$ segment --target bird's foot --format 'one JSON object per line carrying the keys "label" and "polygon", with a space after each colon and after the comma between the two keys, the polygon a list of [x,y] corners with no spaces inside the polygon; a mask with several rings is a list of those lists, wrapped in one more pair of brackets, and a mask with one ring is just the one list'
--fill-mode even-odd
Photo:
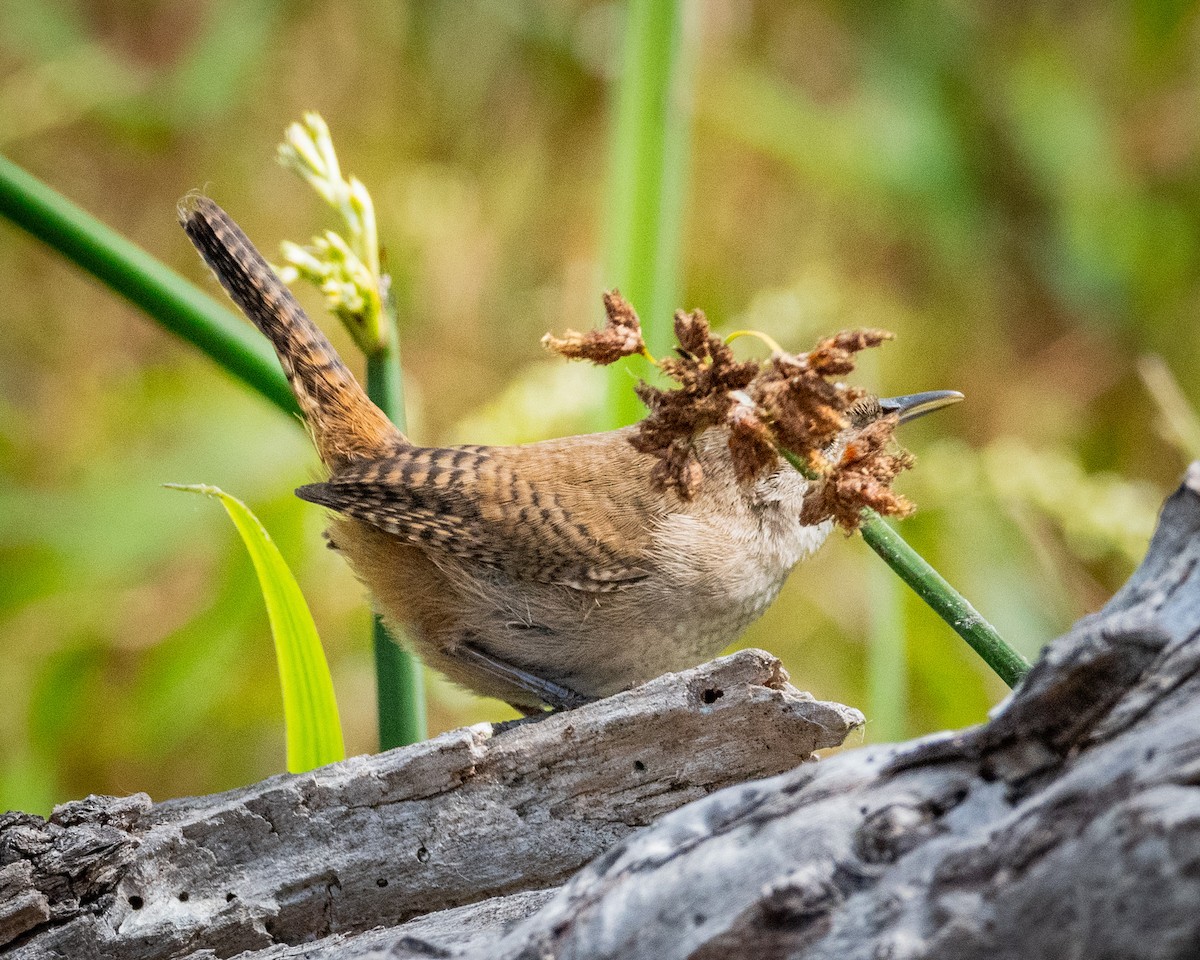
{"label": "bird's foot", "polygon": [[[452,654],[493,677],[526,692],[551,708],[551,712],[573,709],[590,702],[593,698],[585,697],[562,685],[546,680],[468,644],[462,644],[453,649]],[[525,704],[512,704],[514,708],[530,717],[545,713],[539,708],[533,708]]]}

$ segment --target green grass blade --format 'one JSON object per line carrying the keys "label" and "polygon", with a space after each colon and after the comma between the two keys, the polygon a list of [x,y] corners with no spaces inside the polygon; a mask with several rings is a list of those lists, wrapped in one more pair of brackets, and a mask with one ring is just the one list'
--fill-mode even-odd
{"label": "green grass blade", "polygon": [[214,486],[167,484],[169,488],[208,495],[220,499],[238,531],[251,557],[263,594],[274,639],[283,697],[288,772],[299,773],[344,759],[345,751],[340,720],[330,673],[315,625],[300,589],[279,551],[260,522],[245,504]]}
{"label": "green grass blade", "polygon": [[[670,354],[673,344],[673,313],[678,301],[683,206],[689,165],[692,73],[687,41],[688,0],[630,0],[627,7],[621,78],[613,127],[608,209],[605,287],[617,287],[639,312],[647,347],[656,357]],[[610,426],[621,426],[641,418],[645,411],[633,391],[631,373],[648,378],[654,370],[643,359],[633,358],[611,369],[607,418]]]}
{"label": "green grass blade", "polygon": [[250,326],[170,269],[4,157],[0,155],[0,213],[135,304],[166,329],[201,349],[215,362],[289,414],[300,412],[270,346]]}

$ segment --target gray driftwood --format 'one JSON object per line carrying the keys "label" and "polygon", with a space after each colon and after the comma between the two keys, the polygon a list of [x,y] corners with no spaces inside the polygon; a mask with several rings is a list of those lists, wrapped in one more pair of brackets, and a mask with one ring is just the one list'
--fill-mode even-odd
{"label": "gray driftwood", "polygon": [[[0,815],[0,945],[0,955],[16,958],[121,958],[228,957],[252,949],[276,956],[303,956],[320,939],[332,949],[350,935],[420,917],[405,936],[414,944],[433,938],[464,945],[472,934],[494,939],[500,923],[526,915],[546,897],[532,893],[559,884],[602,851],[664,814],[727,785],[778,773],[812,758],[815,750],[838,745],[863,720],[857,710],[816,700],[792,687],[778,661],[762,651],[744,651],[580,709],[498,731],[485,723],[379,756],[358,757],[308,774],[278,777],[230,793],[154,804],[143,794],[120,799],[94,797],[60,806],[48,821],[26,814]],[[466,913],[451,908],[488,901]],[[370,950],[377,934],[353,949]],[[292,954],[291,944],[311,945]]]}

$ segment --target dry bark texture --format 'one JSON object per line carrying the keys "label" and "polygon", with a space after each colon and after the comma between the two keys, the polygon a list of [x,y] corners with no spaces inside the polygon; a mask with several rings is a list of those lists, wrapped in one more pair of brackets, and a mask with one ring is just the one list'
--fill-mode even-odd
{"label": "dry bark texture", "polygon": [[[1166,505],[1147,559],[1113,601],[1049,646],[1029,676],[984,726],[895,746],[866,748],[796,767],[819,743],[839,740],[857,719],[851,710],[797,699],[762,653],[743,653],[545,722],[495,735],[477,727],[381,757],[357,759],[304,777],[282,777],[230,794],[151,807],[143,798],[86,801],[60,809],[50,824],[20,815],[0,821],[0,925],[14,957],[219,957],[250,949],[252,958],[538,958],[890,958],[1185,958],[1200,953],[1200,463]],[[728,764],[726,782],[744,780],[772,765],[784,774],[705,795]]]}
{"label": "dry bark texture", "polygon": [[[0,815],[0,945],[0,955],[16,958],[125,958],[224,957],[255,949],[267,956],[311,956],[312,942],[327,938],[331,951],[344,941],[339,937],[422,917],[413,928],[431,936],[450,931],[461,946],[472,931],[494,937],[499,923],[526,914],[544,899],[527,894],[560,883],[599,853],[664,814],[724,786],[777,773],[810,759],[815,750],[837,745],[863,720],[857,710],[816,701],[791,687],[778,661],[761,651],[745,651],[577,710],[495,732],[488,723],[452,732],[425,743],[377,756],[359,757],[300,776],[281,776],[229,793],[152,805],[148,797],[90,798],[59,807],[48,822],[27,814]],[[424,915],[511,894],[525,894],[438,918]],[[298,953],[286,952],[290,944],[310,944]]]}

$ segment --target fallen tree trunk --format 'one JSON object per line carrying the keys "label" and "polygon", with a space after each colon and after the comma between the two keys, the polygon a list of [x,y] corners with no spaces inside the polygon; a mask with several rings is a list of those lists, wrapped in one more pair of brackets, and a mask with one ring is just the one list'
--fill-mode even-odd
{"label": "fallen tree trunk", "polygon": [[[281,776],[229,793],[152,805],[148,797],[92,798],[59,807],[48,822],[26,813],[0,816],[0,945],[0,953],[17,958],[96,956],[164,960],[204,950],[217,957],[359,932],[498,896],[552,887],[639,827],[721,787],[780,772],[811,759],[815,750],[838,745],[863,720],[857,710],[817,701],[791,687],[778,660],[760,651],[744,651],[571,712],[501,730],[484,723],[382,755],[359,757],[299,776]],[[494,923],[506,917],[494,904],[479,913]]]}
{"label": "fallen tree trunk", "polygon": [[[1029,676],[985,726],[901,745],[865,748],[789,769],[818,744],[814,738],[776,767],[789,772],[695,800],[635,833],[671,805],[671,778],[631,790],[628,778],[640,762],[702,766],[756,752],[776,721],[760,721],[792,693],[762,679],[772,671],[766,655],[745,653],[622,695],[635,700],[653,688],[682,711],[682,733],[665,741],[653,709],[631,718],[621,697],[609,721],[581,722],[610,701],[453,750],[499,750],[495,763],[439,760],[435,746],[470,730],[378,758],[361,758],[300,778],[278,778],[234,794],[144,808],[139,801],[70,805],[50,825],[19,816],[0,823],[0,920],[33,925],[11,948],[11,956],[215,957],[255,948],[254,960],[454,956],[472,958],[872,958],[1196,957],[1200,945],[1200,467],[1193,465],[1182,488],[1168,501],[1145,563],[1108,605],[1049,646]],[[403,798],[436,824],[446,803],[469,808],[457,821],[455,870],[432,871],[393,902],[370,884],[411,855],[412,833],[372,825],[393,808],[387,787],[368,779],[347,790],[357,770],[390,757],[433,773],[442,790]],[[218,899],[228,877],[258,879],[257,916],[235,920],[239,907],[214,903],[196,918],[179,901],[179,880],[200,875]],[[817,726],[831,722],[843,736],[856,718],[844,708],[808,702]],[[699,762],[699,738],[710,723],[726,747]],[[511,814],[497,829],[470,832],[474,818],[494,815],[494,806]],[[134,917],[134,890],[153,893],[157,912]],[[82,863],[97,897],[82,896],[68,865]],[[512,734],[535,737],[514,757],[502,744]],[[771,742],[764,754],[789,750],[790,730]],[[597,852],[596,858],[556,891],[554,885]],[[566,809],[575,817],[564,835],[555,817]],[[581,766],[601,765],[603,774],[573,770],[574,750]],[[578,847],[563,838],[575,830],[592,839]]]}

